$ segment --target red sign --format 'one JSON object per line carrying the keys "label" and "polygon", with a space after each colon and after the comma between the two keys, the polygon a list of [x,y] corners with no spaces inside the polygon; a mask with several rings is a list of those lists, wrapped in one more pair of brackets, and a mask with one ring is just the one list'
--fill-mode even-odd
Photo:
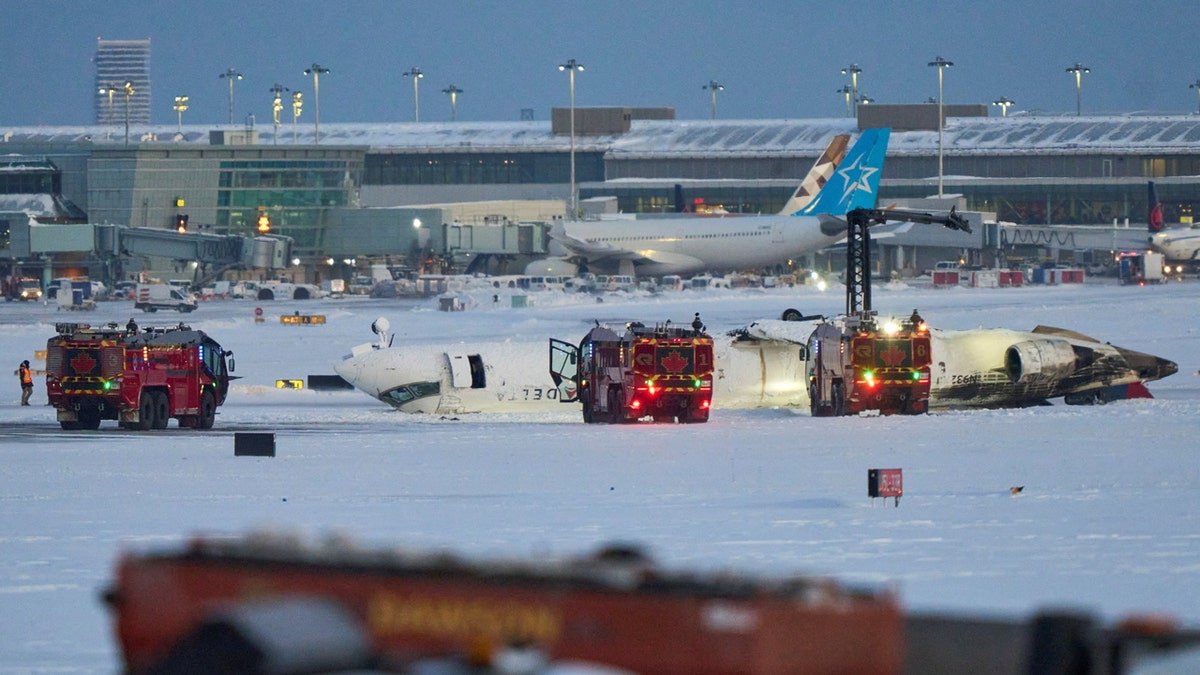
{"label": "red sign", "polygon": [[903,486],[902,469],[898,468],[891,469],[868,469],[868,497],[894,497],[898,499],[903,493]]}

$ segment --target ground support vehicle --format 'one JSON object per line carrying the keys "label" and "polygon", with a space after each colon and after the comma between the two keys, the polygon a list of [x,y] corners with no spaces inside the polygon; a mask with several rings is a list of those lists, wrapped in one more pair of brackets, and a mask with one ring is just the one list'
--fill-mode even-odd
{"label": "ground support vehicle", "polygon": [[931,383],[931,353],[928,329],[915,309],[907,320],[881,320],[871,307],[870,250],[869,226],[893,221],[935,224],[970,232],[968,223],[952,209],[945,215],[895,209],[854,209],[847,214],[846,310],[844,315],[820,322],[810,337],[804,350],[812,416],[837,416],[877,410],[884,414],[919,414],[927,412]]}
{"label": "ground support vehicle", "polygon": [[150,328],[140,332],[132,325],[123,330],[114,323],[96,329],[84,324],[64,323],[56,325],[58,334],[47,342],[46,372],[47,394],[64,430],[97,429],[103,419],[116,419],[122,428],[144,430],[165,428],[171,418],[177,419],[181,427],[208,429],[213,426],[217,408],[225,401],[232,368],[232,355],[206,334],[183,325],[165,328]]}
{"label": "ground support vehicle", "polygon": [[678,421],[682,423],[699,423],[708,421],[712,395],[713,359],[713,342],[711,337],[699,330],[679,328],[664,324],[651,328],[638,323],[630,323],[621,334],[599,324],[589,332],[578,345],[555,339],[550,340],[550,374],[559,390],[560,402],[581,402],[585,423],[625,423],[651,416],[655,421]]}
{"label": "ground support vehicle", "polygon": [[158,284],[138,284],[136,291],[134,308],[145,312],[152,313],[160,309],[169,310],[176,310],[182,313],[194,311],[197,307],[196,297],[182,286],[175,284]]}
{"label": "ground support vehicle", "polygon": [[1164,256],[1158,253],[1150,252],[1125,252],[1118,255],[1118,273],[1119,281],[1122,285],[1156,283],[1164,283]]}
{"label": "ground support vehicle", "polygon": [[[841,673],[899,674],[902,665],[903,617],[896,597],[888,590],[850,589],[830,579],[802,577],[763,578],[726,572],[711,575],[662,569],[635,546],[612,546],[589,556],[562,560],[472,560],[441,552],[366,549],[351,545],[302,546],[290,540],[260,534],[257,538],[194,540],[182,551],[122,556],[114,585],[106,592],[127,672],[230,672],[212,666],[239,662],[232,655],[253,652],[264,663],[287,663],[278,672],[378,672],[390,663],[403,672],[545,672],[541,669],[500,669],[511,649],[541,655],[544,660],[590,663],[648,675],[807,675]],[[477,669],[429,670],[403,667],[421,659],[468,659]],[[345,654],[340,663],[326,661],[331,654]]]}

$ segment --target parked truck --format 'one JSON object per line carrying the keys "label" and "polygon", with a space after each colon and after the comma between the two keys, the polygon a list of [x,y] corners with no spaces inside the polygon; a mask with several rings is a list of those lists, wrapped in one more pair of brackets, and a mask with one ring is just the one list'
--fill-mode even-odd
{"label": "parked truck", "polygon": [[62,323],[56,325],[57,335],[47,340],[46,379],[49,402],[56,410],[57,419],[64,430],[95,430],[104,419],[118,420],[119,427],[138,430],[163,429],[173,417],[182,426],[209,430],[213,426],[217,408],[225,401],[233,365],[232,354],[203,332],[184,325],[140,331],[132,323],[123,329],[113,322],[97,329],[86,324]]}
{"label": "parked truck", "polygon": [[582,405],[583,420],[587,423],[623,423],[651,417],[656,421],[704,422],[708,420],[712,397],[713,339],[700,330],[677,328],[664,323],[650,328],[636,322],[630,324],[620,333],[600,325],[592,329],[578,345],[555,339],[550,340],[550,374],[560,391],[559,400],[563,402],[579,401]]}
{"label": "parked truck", "polygon": [[149,283],[145,284],[138,284],[135,297],[135,308],[152,314],[160,309],[176,310],[182,313],[187,313],[193,311],[198,307],[195,295],[185,289],[174,284]]}

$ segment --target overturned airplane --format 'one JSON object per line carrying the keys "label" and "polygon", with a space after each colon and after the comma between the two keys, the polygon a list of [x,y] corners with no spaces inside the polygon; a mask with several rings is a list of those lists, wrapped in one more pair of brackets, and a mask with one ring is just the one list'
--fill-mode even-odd
{"label": "overturned airplane", "polygon": [[[1028,332],[1003,329],[931,330],[930,410],[1030,406],[1061,398],[1070,405],[1150,396],[1143,384],[1175,374],[1178,365],[1167,359],[1115,346],[1069,330],[1039,326]],[[547,369],[547,343],[500,341],[457,346],[453,352],[437,346],[410,347],[394,346],[385,318],[371,324],[380,339],[357,347],[335,367],[336,372],[361,391],[404,412],[440,414],[530,412],[561,412],[565,392],[555,386]],[[818,321],[763,320],[714,339],[713,408],[720,409],[810,407],[805,358],[810,352],[807,344]]]}

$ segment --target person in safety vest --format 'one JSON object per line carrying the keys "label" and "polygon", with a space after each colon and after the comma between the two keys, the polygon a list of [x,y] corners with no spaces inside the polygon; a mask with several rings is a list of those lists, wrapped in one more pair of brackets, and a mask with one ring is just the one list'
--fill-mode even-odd
{"label": "person in safety vest", "polygon": [[29,366],[29,361],[25,360],[20,365],[18,372],[22,391],[21,406],[30,406],[29,400],[33,391],[32,373]]}

